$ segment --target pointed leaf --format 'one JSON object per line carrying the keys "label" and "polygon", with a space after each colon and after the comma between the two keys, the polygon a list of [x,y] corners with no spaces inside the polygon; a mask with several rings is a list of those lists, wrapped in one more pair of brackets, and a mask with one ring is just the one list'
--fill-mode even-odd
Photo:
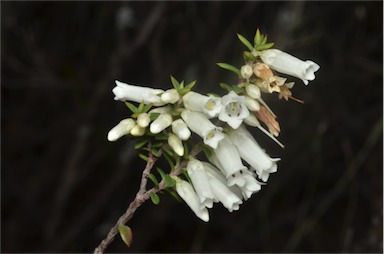
{"label": "pointed leaf", "polygon": [[191,82],[187,85],[186,84],[186,88],[192,89],[195,85],[196,84],[196,80],[195,80]]}
{"label": "pointed leaf", "polygon": [[180,89],[180,85],[178,81],[171,75],[170,78],[173,86],[176,90]]}
{"label": "pointed leaf", "polygon": [[139,113],[143,112],[144,106],[145,105],[144,102],[141,102],[138,107],[138,113]]}
{"label": "pointed leaf", "polygon": [[154,174],[150,173],[149,172],[148,177],[153,183],[157,188],[159,185],[159,183],[157,179]]}
{"label": "pointed leaf", "polygon": [[244,60],[247,62],[252,62],[256,60],[256,56],[255,56],[251,53],[248,51],[244,51],[243,54]]}
{"label": "pointed leaf", "polygon": [[125,225],[119,225],[118,228],[119,233],[122,239],[127,246],[130,247],[132,243],[132,232],[131,228]]}
{"label": "pointed leaf", "polygon": [[255,46],[260,45],[261,43],[262,38],[261,37],[260,31],[258,28],[255,34],[254,41]]}
{"label": "pointed leaf", "polygon": [[134,113],[138,113],[138,108],[132,104],[128,102],[125,102],[125,105]]}
{"label": "pointed leaf", "polygon": [[272,43],[267,43],[256,47],[256,50],[265,50],[273,47],[274,46],[274,42],[270,42]]}
{"label": "pointed leaf", "polygon": [[151,108],[153,105],[152,103],[145,105],[142,111],[143,113],[147,113]]}
{"label": "pointed leaf", "polygon": [[149,116],[151,121],[153,121],[157,119],[160,114],[161,113],[150,113]]}
{"label": "pointed leaf", "polygon": [[140,153],[139,156],[140,158],[147,162],[148,162],[149,158],[146,156]]}
{"label": "pointed leaf", "polygon": [[244,37],[240,34],[237,34],[238,37],[243,44],[244,44],[251,52],[254,48],[250,42]]}
{"label": "pointed leaf", "polygon": [[134,148],[136,149],[140,149],[141,148],[146,144],[147,144],[149,140],[147,139],[143,139],[141,140],[140,140],[136,143]]}
{"label": "pointed leaf", "polygon": [[267,36],[266,34],[262,40],[261,45],[265,44],[267,41]]}
{"label": "pointed leaf", "polygon": [[159,158],[161,155],[161,154],[160,150],[154,149],[152,149],[151,152],[154,156]]}
{"label": "pointed leaf", "polygon": [[240,76],[240,70],[233,66],[229,64],[225,63],[217,63],[218,66],[224,69],[231,71],[235,73],[239,76]]}
{"label": "pointed leaf", "polygon": [[224,89],[228,91],[228,92],[232,91],[232,90],[231,86],[228,85],[224,83],[220,83],[219,85]]}
{"label": "pointed leaf", "polygon": [[160,202],[160,198],[156,193],[152,192],[150,194],[151,201],[156,205],[158,205]]}

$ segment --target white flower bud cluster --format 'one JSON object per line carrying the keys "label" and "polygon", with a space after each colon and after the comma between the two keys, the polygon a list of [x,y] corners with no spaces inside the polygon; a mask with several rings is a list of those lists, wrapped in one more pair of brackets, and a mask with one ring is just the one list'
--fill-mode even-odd
{"label": "white flower bud cluster", "polygon": [[[130,118],[123,120],[109,131],[107,137],[109,141],[114,141],[125,135],[140,137],[147,134],[151,136],[165,134],[167,138],[167,145],[174,151],[175,155],[188,160],[187,165],[185,169],[189,177],[189,181],[184,180],[179,176],[173,175],[176,191],[198,217],[204,221],[209,221],[209,214],[207,209],[212,208],[214,203],[220,202],[230,212],[238,210],[241,204],[260,190],[262,185],[268,180],[270,174],[277,171],[277,162],[280,158],[271,158],[260,146],[243,123],[258,128],[281,146],[284,146],[274,137],[279,135],[280,128],[275,115],[262,98],[262,93],[269,93],[278,92],[280,96],[286,99],[291,98],[292,83],[285,83],[286,79],[275,75],[272,70],[299,78],[307,85],[309,80],[315,80],[314,72],[320,69],[318,65],[311,61],[302,61],[277,49],[255,50],[252,53],[256,60],[247,62],[238,72],[240,79],[239,85],[222,97],[200,94],[196,92],[177,87],[167,90],[136,86],[116,81],[116,86],[112,91],[115,96],[115,100],[128,101],[155,106],[155,108],[135,114]],[[191,138],[192,133],[196,134],[211,151],[207,155],[208,162],[200,161],[195,158],[185,156],[185,142]],[[261,126],[259,119],[267,126],[268,131]]]}

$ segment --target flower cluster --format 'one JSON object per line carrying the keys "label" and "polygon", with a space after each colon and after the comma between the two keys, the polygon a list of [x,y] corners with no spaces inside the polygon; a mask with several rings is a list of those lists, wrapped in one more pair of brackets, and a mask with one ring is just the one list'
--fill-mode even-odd
{"label": "flower cluster", "polygon": [[[238,83],[233,85],[221,84],[228,92],[223,96],[205,95],[192,91],[195,82],[185,85],[171,77],[173,88],[165,90],[127,84],[117,81],[114,90],[115,100],[124,101],[133,113],[131,117],[123,120],[110,130],[107,137],[109,141],[114,141],[126,135],[140,138],[136,148],[141,148],[153,138],[158,141],[156,152],[158,156],[165,155],[170,163],[170,174],[175,185],[170,185],[198,217],[204,221],[209,221],[208,208],[212,208],[214,203],[220,202],[230,212],[238,210],[241,204],[259,191],[267,181],[270,174],[276,172],[278,158],[272,158],[263,150],[246,127],[256,127],[280,145],[284,146],[276,139],[280,132],[280,127],[275,115],[262,98],[262,94],[279,93],[279,98],[294,99],[290,90],[293,86],[293,82],[286,83],[287,78],[279,76],[286,74],[300,79],[306,84],[315,78],[314,72],[320,67],[312,61],[303,61],[277,49],[271,49],[274,43],[267,43],[266,37],[257,30],[253,45],[241,35],[237,35],[241,41],[249,50],[244,53],[245,64],[239,69],[228,64],[220,63],[220,67],[230,70],[239,75]],[[200,143],[206,155],[206,162],[187,154],[188,144],[194,143],[193,135]],[[173,162],[185,161],[185,167],[177,174],[172,171],[175,167]],[[127,101],[138,103],[137,107]]]}

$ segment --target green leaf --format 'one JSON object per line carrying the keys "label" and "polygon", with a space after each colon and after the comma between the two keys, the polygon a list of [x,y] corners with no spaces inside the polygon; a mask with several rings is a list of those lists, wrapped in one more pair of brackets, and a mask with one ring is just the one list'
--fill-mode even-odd
{"label": "green leaf", "polygon": [[179,90],[178,91],[179,95],[182,96],[189,92],[190,92],[191,89],[189,88],[183,88]]}
{"label": "green leaf", "polygon": [[244,51],[243,54],[244,60],[247,62],[254,62],[256,60],[256,56],[254,56],[251,52],[247,51]]}
{"label": "green leaf", "polygon": [[140,153],[139,156],[140,158],[147,162],[148,162],[149,158],[146,156]]}
{"label": "green leaf", "polygon": [[262,40],[261,45],[262,45],[266,44],[267,40],[267,36],[266,34]]}
{"label": "green leaf", "polygon": [[260,33],[260,31],[261,30],[257,29],[254,37],[254,42],[255,46],[260,45],[261,41],[262,41],[262,37]]}
{"label": "green leaf", "polygon": [[159,185],[159,183],[157,179],[154,174],[150,173],[149,172],[148,177],[153,183],[157,188]]}
{"label": "green leaf", "polygon": [[149,116],[151,121],[153,121],[157,119],[160,114],[161,113],[150,113]]}
{"label": "green leaf", "polygon": [[228,91],[228,92],[232,91],[232,90],[231,86],[228,85],[224,83],[220,83],[219,85],[224,89]]}
{"label": "green leaf", "polygon": [[145,105],[142,111],[143,113],[147,113],[151,108],[153,105],[152,103]]}
{"label": "green leaf", "polygon": [[155,140],[163,141],[168,140],[168,135],[162,132],[157,134],[156,133]]}
{"label": "green leaf", "polygon": [[141,102],[138,107],[138,113],[142,113],[145,105],[144,102]]}
{"label": "green leaf", "polygon": [[132,104],[128,102],[125,102],[125,105],[134,113],[138,113],[138,108]]}
{"label": "green leaf", "polygon": [[196,82],[196,80],[195,80],[191,82],[187,85],[186,86],[185,88],[191,89],[195,86]]}
{"label": "green leaf", "polygon": [[149,140],[147,139],[143,139],[138,141],[137,142],[134,147],[135,149],[139,149],[143,147],[144,145],[148,143]]}
{"label": "green leaf", "polygon": [[[171,156],[168,154],[167,153],[165,149],[164,148],[166,147],[163,147],[164,154],[163,152],[163,154],[165,158],[170,166],[170,167],[172,171],[175,167],[175,165],[172,159],[173,156]],[[168,148],[167,150],[169,151]]]}
{"label": "green leaf", "polygon": [[181,89],[180,88],[180,85],[178,81],[171,75],[170,77],[173,87],[177,90]]}
{"label": "green leaf", "polygon": [[240,34],[237,34],[238,37],[243,44],[244,44],[251,52],[254,48],[250,42],[244,37]]}
{"label": "green leaf", "polygon": [[152,148],[159,148],[163,146],[165,144],[162,142],[157,142],[152,144]]}
{"label": "green leaf", "polygon": [[237,94],[239,94],[244,93],[245,89],[236,85],[232,85],[232,90]]}
{"label": "green leaf", "polygon": [[178,194],[177,193],[177,192],[172,189],[166,189],[178,202],[182,202],[182,200]]}
{"label": "green leaf", "polygon": [[239,76],[240,76],[240,70],[237,68],[229,64],[225,63],[217,63],[218,66],[224,69],[231,71],[235,73]]}
{"label": "green leaf", "polygon": [[265,50],[273,47],[274,46],[274,42],[270,42],[272,43],[267,43],[256,47],[256,50]]}
{"label": "green leaf", "polygon": [[184,155],[188,155],[189,154],[189,150],[188,147],[187,142],[183,142],[184,150]]}
{"label": "green leaf", "polygon": [[152,192],[150,194],[151,201],[156,205],[158,205],[160,202],[160,198],[156,193]]}
{"label": "green leaf", "polygon": [[161,155],[161,154],[160,150],[154,149],[152,149],[151,152],[154,156],[159,158]]}
{"label": "green leaf", "polygon": [[119,233],[124,243],[129,247],[131,246],[132,242],[132,232],[131,228],[125,225],[119,225],[118,228]]}

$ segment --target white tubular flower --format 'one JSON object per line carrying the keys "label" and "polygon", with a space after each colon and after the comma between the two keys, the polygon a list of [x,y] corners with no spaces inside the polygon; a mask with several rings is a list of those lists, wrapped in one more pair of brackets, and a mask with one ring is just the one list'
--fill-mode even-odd
{"label": "white tubular flower", "polygon": [[143,136],[145,134],[146,128],[143,128],[136,124],[132,129],[130,133],[133,136],[140,137],[138,136]]}
{"label": "white tubular flower", "polygon": [[202,206],[197,195],[192,186],[189,182],[183,180],[178,177],[174,177],[175,180],[176,190],[178,194],[187,204],[195,214],[197,217],[206,222],[210,221],[209,220],[209,214],[207,208]]}
{"label": "white tubular flower", "polygon": [[241,189],[242,194],[245,200],[249,199],[253,193],[256,193],[261,190],[261,183],[259,182],[253,177],[251,172],[250,171],[246,171],[245,173],[244,171],[243,178],[244,178],[246,183],[245,184]]}
{"label": "white tubular flower", "polygon": [[187,171],[190,178],[198,196],[201,204],[203,207],[212,208],[213,206],[213,201],[216,201],[214,195],[212,191],[205,171],[203,165],[199,160],[193,159],[188,162],[187,167]]}
{"label": "white tubular flower", "polygon": [[266,154],[253,137],[246,129],[243,125],[241,127],[235,130],[230,130],[229,137],[231,141],[236,147],[242,159],[244,159],[252,168],[256,170],[257,175],[260,177],[263,172],[271,172],[271,170],[276,170],[277,168],[275,161]]}
{"label": "white tubular flower", "polygon": [[[259,111],[260,109],[260,105],[258,101],[248,96],[246,96],[246,105],[249,110],[254,111]],[[246,117],[245,119],[242,120],[245,121]],[[249,117],[248,115],[247,119]]]}
{"label": "white tubular flower", "polygon": [[216,117],[218,116],[220,112],[222,107],[221,102],[221,98],[213,96],[207,96],[191,91],[189,92],[183,96],[183,101],[185,108],[193,111],[197,111],[205,113],[210,118]]}
{"label": "white tubular flower", "polygon": [[164,130],[172,124],[172,117],[170,113],[163,113],[159,115],[157,119],[152,122],[150,126],[150,132],[154,134],[157,134]]}
{"label": "white tubular flower", "polygon": [[243,65],[240,70],[240,73],[243,78],[248,79],[253,75],[253,71],[252,66],[248,65]]}
{"label": "white tubular flower", "polygon": [[150,121],[151,121],[149,116],[148,113],[140,113],[137,118],[137,123],[140,127],[145,128],[149,125]]}
{"label": "white tubular flower", "polygon": [[261,92],[258,86],[257,85],[249,84],[247,85],[246,85],[245,89],[248,96],[254,99],[260,99],[261,96]]}
{"label": "white tubular flower", "polygon": [[180,96],[176,89],[170,89],[161,94],[161,101],[166,104],[169,103],[173,104],[177,102],[180,98]]}
{"label": "white tubular flower", "polygon": [[239,196],[232,189],[239,191],[239,188],[227,187],[227,181],[224,175],[217,169],[211,164],[206,162],[202,162],[212,191],[218,201],[222,203],[224,207],[228,209],[230,212],[238,210],[241,203],[243,203]]}
{"label": "white tubular flower", "polygon": [[191,135],[191,132],[185,123],[182,119],[176,119],[172,124],[172,132],[182,140],[188,140]]}
{"label": "white tubular flower", "polygon": [[226,122],[234,129],[238,128],[242,122],[244,118],[246,118],[249,114],[249,112],[246,106],[246,100],[244,96],[241,96],[237,95],[233,90],[226,95],[222,97],[222,101],[223,107],[218,117],[220,121]]}
{"label": "white tubular flower", "polygon": [[168,142],[169,146],[173,149],[176,154],[181,157],[182,156],[184,155],[184,147],[180,138],[175,135],[171,133],[170,133],[168,138]]}
{"label": "white tubular flower", "polygon": [[169,106],[161,106],[163,107],[159,107],[151,109],[148,113],[150,114],[153,113],[170,113],[171,111],[171,107]]}
{"label": "white tubular flower", "polygon": [[184,121],[190,130],[191,130],[198,135],[203,138],[204,143],[208,145],[214,149],[216,149],[217,145],[220,140],[224,139],[223,133],[221,132],[222,128],[214,125],[203,113],[187,110],[183,110],[181,117]]}
{"label": "white tubular flower", "polygon": [[237,185],[241,187],[245,185],[245,181],[242,177],[242,171],[248,170],[242,163],[241,158],[235,146],[226,138],[221,140],[218,145],[214,152],[215,156],[216,154],[217,159],[222,167],[223,173],[226,177],[228,181],[228,186]]}
{"label": "white tubular flower", "polygon": [[161,89],[153,89],[153,88],[131,85],[115,80],[116,86],[112,91],[113,92],[115,96],[114,100],[129,101],[137,102],[139,103],[144,102],[145,104],[149,104],[151,103],[156,106],[160,106],[166,104],[161,101],[161,100],[160,96],[158,94],[165,92]]}
{"label": "white tubular flower", "polygon": [[132,129],[135,125],[136,124],[134,120],[130,118],[120,121],[115,127],[114,127],[109,131],[107,137],[108,141],[115,141],[121,137],[130,133]]}
{"label": "white tubular flower", "polygon": [[308,81],[311,81],[315,79],[315,71],[319,70],[320,66],[312,61],[308,60],[307,61],[303,61],[289,54],[284,52],[277,49],[270,49],[264,50],[259,52],[261,58],[263,62],[267,64],[273,69],[279,72],[296,77],[302,80],[306,86],[308,85]]}

